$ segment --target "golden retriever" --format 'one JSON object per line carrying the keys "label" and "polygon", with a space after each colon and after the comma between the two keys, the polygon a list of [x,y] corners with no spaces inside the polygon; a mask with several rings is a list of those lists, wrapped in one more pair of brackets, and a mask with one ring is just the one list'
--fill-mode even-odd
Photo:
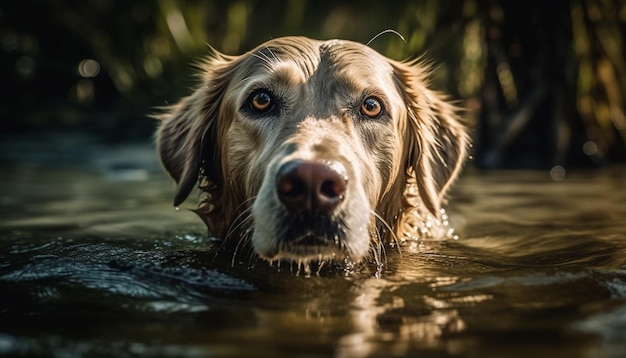
{"label": "golden retriever", "polygon": [[284,259],[320,263],[348,259],[353,262],[380,257],[383,243],[409,237],[445,237],[450,232],[441,207],[444,195],[462,167],[468,146],[466,128],[456,113],[456,108],[427,86],[429,69],[418,61],[400,62],[389,59],[363,44],[340,40],[318,41],[303,37],[285,37],[271,40],[240,56],[228,56],[215,51],[201,65],[201,82],[193,93],[161,113],[156,142],[163,165],[177,184],[174,205],[179,206],[197,184],[203,194],[197,212],[205,221],[211,235],[251,246],[257,255],[269,261]]}

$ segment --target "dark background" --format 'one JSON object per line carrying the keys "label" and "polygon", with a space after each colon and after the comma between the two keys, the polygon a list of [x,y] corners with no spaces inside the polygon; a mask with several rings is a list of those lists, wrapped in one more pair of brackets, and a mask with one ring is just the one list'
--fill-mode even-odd
{"label": "dark background", "polygon": [[285,35],[303,35],[321,39],[343,38],[366,43],[383,30],[395,30],[405,38],[387,32],[374,40],[370,45],[391,58],[408,59],[423,55],[437,64],[432,86],[449,93],[467,108],[466,116],[474,125],[474,165],[483,168],[515,168],[594,167],[626,162],[626,120],[624,108],[626,88],[625,38],[626,34],[626,0],[589,1],[431,0],[419,1],[229,1],[117,0],[45,1],[23,0],[0,2],[0,58],[2,141],[16,141],[54,133],[58,138],[86,132],[93,140],[106,143],[151,141],[156,122],[148,116],[158,106],[171,103],[187,93],[193,84],[193,63],[207,53],[209,45],[227,54],[240,54],[269,39]]}

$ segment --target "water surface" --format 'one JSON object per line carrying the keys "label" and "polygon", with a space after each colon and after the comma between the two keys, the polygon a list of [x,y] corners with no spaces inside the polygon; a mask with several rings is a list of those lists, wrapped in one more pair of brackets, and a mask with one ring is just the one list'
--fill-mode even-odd
{"label": "water surface", "polygon": [[466,172],[456,187],[447,211],[457,226],[458,240],[413,242],[399,248],[387,247],[385,267],[378,273],[375,267],[354,268],[335,266],[309,276],[288,264],[273,267],[254,259],[235,260],[220,253],[220,241],[206,236],[204,226],[191,211],[170,207],[174,187],[156,165],[140,161],[121,165],[116,160],[61,167],[38,163],[5,165],[0,180],[0,356],[174,356],[178,357],[231,356],[372,357],[395,356],[456,357],[626,357],[626,171],[622,169],[568,173],[563,181],[555,182],[544,172]]}

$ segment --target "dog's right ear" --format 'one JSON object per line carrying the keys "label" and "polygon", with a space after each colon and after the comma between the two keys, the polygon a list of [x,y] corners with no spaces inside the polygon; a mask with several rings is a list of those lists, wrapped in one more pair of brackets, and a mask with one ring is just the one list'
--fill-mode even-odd
{"label": "dog's right ear", "polygon": [[405,148],[407,156],[407,172],[415,178],[420,199],[427,209],[435,216],[439,215],[440,208],[445,195],[452,182],[457,178],[466,159],[469,142],[466,125],[462,119],[458,116],[456,107],[447,101],[443,95],[431,90],[427,86],[430,70],[418,60],[402,63],[392,62],[394,69],[398,87],[407,105],[407,118]]}
{"label": "dog's right ear", "polygon": [[192,94],[182,99],[178,103],[164,109],[163,113],[153,116],[160,120],[156,136],[156,143],[162,164],[177,184],[177,188],[174,201],[175,206],[181,204],[188,196],[197,182],[202,168],[202,174],[211,184],[220,186],[223,180],[220,158],[218,130],[225,124],[220,123],[220,109],[225,90],[230,80],[236,57],[226,56],[214,50],[212,55],[205,61],[198,66],[201,70],[200,78],[201,82]]}

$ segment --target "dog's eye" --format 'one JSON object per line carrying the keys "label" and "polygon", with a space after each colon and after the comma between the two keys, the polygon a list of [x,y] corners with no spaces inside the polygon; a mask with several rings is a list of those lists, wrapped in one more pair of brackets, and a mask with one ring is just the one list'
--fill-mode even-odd
{"label": "dog's eye", "polygon": [[273,98],[271,94],[266,91],[263,90],[255,92],[251,97],[250,100],[250,109],[256,113],[265,113],[269,111],[273,108],[274,104]]}
{"label": "dog's eye", "polygon": [[379,117],[383,112],[383,108],[380,102],[377,98],[373,97],[368,97],[362,102],[360,110],[361,114],[369,118],[375,119]]}

